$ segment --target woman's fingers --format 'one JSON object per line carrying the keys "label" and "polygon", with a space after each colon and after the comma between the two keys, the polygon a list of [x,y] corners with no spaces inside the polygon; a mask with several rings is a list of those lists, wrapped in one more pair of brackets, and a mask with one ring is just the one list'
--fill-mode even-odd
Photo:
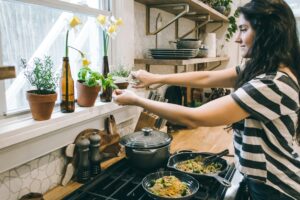
{"label": "woman's fingers", "polygon": [[118,95],[122,94],[123,91],[119,89],[115,89],[117,90],[114,90],[114,92],[117,96]]}

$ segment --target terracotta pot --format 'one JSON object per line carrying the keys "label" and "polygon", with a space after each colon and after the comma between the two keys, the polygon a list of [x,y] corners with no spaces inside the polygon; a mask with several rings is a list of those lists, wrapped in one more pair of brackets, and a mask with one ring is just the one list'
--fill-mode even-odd
{"label": "terracotta pot", "polygon": [[117,85],[119,89],[127,89],[127,88],[129,84],[129,82],[121,82],[117,83],[119,82],[114,83]]}
{"label": "terracotta pot", "polygon": [[30,90],[32,91],[27,91],[27,97],[33,118],[33,119],[38,121],[47,120],[51,118],[51,116],[57,97],[57,93],[51,94],[42,95],[40,94],[35,94],[35,90]]}
{"label": "terracotta pot", "polygon": [[101,88],[102,87],[98,86],[89,87],[78,81],[76,82],[77,94],[77,104],[82,107],[90,107],[94,106],[96,99]]}

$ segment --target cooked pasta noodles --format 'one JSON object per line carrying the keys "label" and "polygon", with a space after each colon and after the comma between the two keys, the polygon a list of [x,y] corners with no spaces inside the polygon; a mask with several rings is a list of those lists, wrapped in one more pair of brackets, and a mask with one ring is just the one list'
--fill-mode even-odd
{"label": "cooked pasta noodles", "polygon": [[153,186],[148,189],[154,194],[161,197],[170,197],[174,198],[178,197],[182,197],[190,194],[190,191],[188,185],[185,183],[180,181],[177,177],[173,176],[163,176],[162,178],[156,179]]}
{"label": "cooked pasta noodles", "polygon": [[222,166],[220,163],[212,163],[206,166],[204,166],[202,160],[204,159],[200,156],[198,156],[198,157],[177,163],[175,167],[179,170],[186,172],[192,173],[205,174],[214,173],[219,172]]}

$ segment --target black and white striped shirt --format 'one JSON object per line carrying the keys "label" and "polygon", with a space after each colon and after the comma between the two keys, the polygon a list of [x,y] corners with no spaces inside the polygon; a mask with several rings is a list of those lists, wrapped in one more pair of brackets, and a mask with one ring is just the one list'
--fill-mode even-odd
{"label": "black and white striped shirt", "polygon": [[250,178],[265,182],[268,185],[296,199],[300,199],[300,164],[299,149],[293,139],[295,136],[296,132],[299,108],[299,85],[295,82],[286,74],[282,72],[278,72],[273,74],[263,74],[246,83],[232,94],[233,99],[246,111],[251,115],[237,124],[234,131],[234,141],[236,168],[242,173]]}

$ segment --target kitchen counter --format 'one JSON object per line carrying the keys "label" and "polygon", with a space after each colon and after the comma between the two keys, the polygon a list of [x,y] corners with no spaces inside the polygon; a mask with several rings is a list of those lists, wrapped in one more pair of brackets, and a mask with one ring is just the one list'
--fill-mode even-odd
{"label": "kitchen counter", "polygon": [[[189,150],[205,152],[218,152],[228,148],[231,154],[233,154],[232,139],[232,134],[230,130],[229,134],[225,129],[224,131],[224,126],[219,127],[200,127],[196,129],[192,130],[183,130],[173,133],[172,132],[173,139],[170,150],[172,154],[173,153],[182,150]],[[57,200],[61,199],[70,193],[79,188],[82,184],[76,182],[72,182],[65,186],[58,186],[51,190],[47,192],[44,196],[44,200]],[[125,157],[120,155],[120,157],[114,158],[105,162],[101,163],[102,169],[105,169]],[[227,158],[231,161],[232,161],[232,158]]]}

